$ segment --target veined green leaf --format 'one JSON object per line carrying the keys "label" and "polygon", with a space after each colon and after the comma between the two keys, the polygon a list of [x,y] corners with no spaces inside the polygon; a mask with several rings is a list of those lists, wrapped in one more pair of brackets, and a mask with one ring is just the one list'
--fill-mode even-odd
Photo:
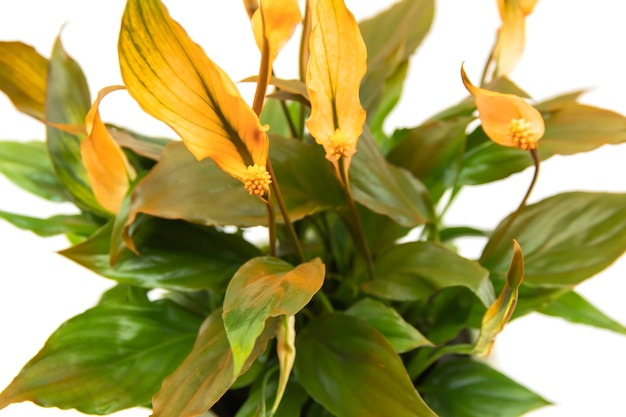
{"label": "veined green leaf", "polygon": [[403,353],[414,349],[421,346],[432,346],[431,342],[415,328],[405,321],[402,317],[396,310],[370,298],[366,298],[353,305],[344,312],[347,314],[356,317],[366,322],[384,336],[394,348],[396,352]]}
{"label": "veined green leaf", "polygon": [[[267,224],[267,211],[263,203],[257,199],[251,198],[239,182],[222,172],[215,164],[208,160],[198,162],[181,143],[177,142],[166,147],[160,160],[150,173],[137,184],[133,192],[133,197],[128,226],[133,222],[139,212],[163,218],[180,219],[207,225],[225,225],[254,226]],[[319,148],[296,141],[272,136],[272,146],[270,154],[276,177],[292,220],[296,220],[320,210],[335,208],[343,204],[344,200],[338,183]]]}
{"label": "veined green leaf", "polygon": [[330,314],[317,317],[299,334],[296,340],[297,353],[295,367],[298,380],[313,399],[337,417],[378,417],[383,416],[406,417],[437,417],[435,413],[426,405],[414,387],[400,358],[386,339],[362,320],[343,314]]}
{"label": "veined green leaf", "polygon": [[19,111],[41,120],[45,119],[46,82],[48,71],[48,60],[42,56],[32,47],[20,42],[0,42],[0,91],[4,92]]}
{"label": "veined green leaf", "polygon": [[429,190],[434,201],[438,201],[446,190],[454,185],[457,180],[457,176],[462,164],[463,153],[465,149],[466,136],[465,130],[472,117],[461,117],[450,120],[441,120],[429,121],[416,128],[398,132],[393,136],[400,135],[404,138],[389,154],[387,159],[392,163],[408,170],[416,177],[422,181]]}
{"label": "veined green leaf", "polygon": [[[598,273],[622,255],[626,248],[626,194],[571,192],[554,196],[524,208],[500,241],[509,242],[514,237],[524,249],[525,257],[525,281],[531,284],[546,286],[572,286]],[[506,273],[512,249],[508,243],[501,244],[491,249],[488,242],[480,263],[491,271],[502,274]],[[506,218],[499,227],[506,223]]]}
{"label": "veined green leaf", "polygon": [[[199,415],[212,407],[232,385],[238,376],[233,373],[233,358],[224,327],[220,309],[212,313],[203,323],[191,352],[179,367],[163,381],[161,389],[153,398],[153,412],[152,417],[190,417]],[[268,340],[274,335],[276,326],[276,319],[270,319],[258,340],[251,355],[241,372],[242,374],[265,349]]]}
{"label": "veined green leaf", "polygon": [[57,215],[47,218],[39,218],[0,211],[0,218],[4,219],[18,228],[31,231],[39,236],[46,237],[62,234],[73,234],[83,236],[90,236],[98,229],[99,225],[81,215]]}
{"label": "veined green leaf", "polygon": [[18,186],[31,193],[40,197],[51,201],[60,202],[67,200],[67,192],[59,182],[54,172],[47,152],[45,143],[36,141],[26,142],[0,141],[0,172],[8,179]]}
{"label": "veined green leaf", "polygon": [[363,290],[368,293],[384,299],[400,301],[411,301],[427,298],[440,289],[457,286],[468,287],[486,307],[490,306],[495,298],[493,286],[489,280],[489,273],[476,262],[464,258],[443,246],[432,242],[413,242],[396,246],[387,252],[380,254],[375,261],[375,279],[363,284]]}
{"label": "veined green leaf", "polygon": [[87,240],[77,245],[60,252],[64,256],[105,277],[124,283],[129,283],[146,288],[161,288],[179,290],[211,289],[222,291],[233,274],[249,258],[260,254],[256,248],[239,236],[226,234],[209,228],[201,230],[184,222],[147,218],[136,225],[134,239],[139,255],[127,250],[121,252],[114,267],[110,262],[110,245],[112,233],[112,224],[108,224]]}
{"label": "veined green leaf", "polygon": [[[58,124],[75,125],[84,126],[85,118],[91,106],[91,101],[85,77],[79,65],[64,51],[60,39],[57,39],[53,49],[48,72],[48,86],[46,96],[46,121]],[[111,216],[96,200],[91,189],[85,167],[81,159],[80,150],[81,137],[58,129],[52,126],[47,126],[47,145],[52,165],[60,182],[67,190],[76,204],[83,209],[105,217]]]}
{"label": "veined green leaf", "polygon": [[448,360],[437,365],[418,388],[426,401],[441,417],[518,417],[534,409],[551,404],[549,402],[483,363],[465,358]]}
{"label": "veined green leaf", "polygon": [[352,192],[355,200],[374,212],[388,216],[401,225],[411,227],[423,224],[434,219],[434,212],[428,191],[424,185],[409,172],[388,163],[379,150],[369,132],[366,128],[358,143],[358,151],[353,157],[350,169],[350,179]]}
{"label": "veined green leaf", "polygon": [[233,353],[234,371],[237,375],[252,351],[258,336],[261,334],[268,318],[284,315],[293,316],[304,307],[321,287],[324,281],[325,267],[318,258],[312,261],[294,267],[278,258],[259,257],[246,262],[231,279],[225,294],[223,318],[229,342]]}
{"label": "veined green leaf", "polygon": [[625,326],[610,318],[579,294],[572,290],[562,295],[537,311],[543,314],[562,318],[573,323],[583,324],[612,331],[621,334],[626,335],[626,326]]}
{"label": "veined green leaf", "polygon": [[[402,0],[383,12],[369,19],[363,21],[359,24],[362,35],[367,48],[367,72],[361,86],[360,94],[362,103],[369,115],[375,114],[380,105],[386,81],[395,74],[402,65],[406,65],[408,59],[418,47],[430,29],[434,15],[434,0]],[[380,35],[385,32],[385,36]]]}
{"label": "veined green leaf", "polygon": [[125,128],[109,124],[106,124],[109,132],[120,146],[127,148],[139,155],[156,161],[160,159],[166,145],[172,141],[171,139],[146,136]]}
{"label": "veined green leaf", "polygon": [[149,302],[144,296],[120,299],[124,292],[115,290],[116,294],[104,295],[102,302],[95,307],[69,320],[52,334],[40,352],[24,366],[20,373],[0,396],[0,409],[14,402],[31,401],[45,407],[74,408],[87,414],[109,414],[119,410],[149,403],[151,397],[158,389],[163,379],[179,365],[191,349],[196,334],[202,319],[168,301]]}

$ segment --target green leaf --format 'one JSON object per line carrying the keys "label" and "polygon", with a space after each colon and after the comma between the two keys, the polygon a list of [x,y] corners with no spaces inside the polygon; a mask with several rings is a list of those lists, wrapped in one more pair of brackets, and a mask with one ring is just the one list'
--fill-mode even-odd
{"label": "green leaf", "polygon": [[223,318],[234,359],[234,370],[237,375],[252,351],[256,340],[262,331],[268,318],[284,315],[293,316],[304,307],[321,287],[324,281],[325,269],[319,258],[299,265],[295,268],[289,264],[277,258],[267,257],[258,257],[246,262],[231,279],[225,294]]}
{"label": "green leaf", "polygon": [[[237,412],[235,417],[255,417],[264,416],[260,412],[262,409],[263,404],[271,404],[277,389],[278,382],[276,376],[266,381],[264,377],[259,380],[251,390],[245,402]],[[287,385],[283,398],[273,417],[292,417],[301,415],[301,411],[309,396],[300,385],[295,382],[290,381]]]}
{"label": "green leaf", "polygon": [[0,91],[4,92],[19,111],[41,120],[45,120],[45,112],[46,82],[48,71],[48,60],[42,56],[32,47],[20,42],[0,42]]}
{"label": "green leaf", "polygon": [[427,298],[439,290],[448,287],[461,286],[469,288],[485,306],[491,305],[495,298],[493,287],[489,279],[489,273],[476,262],[464,258],[444,246],[431,242],[412,242],[399,245],[378,256],[375,262],[375,279],[363,284],[363,290],[372,295],[386,299],[400,301],[413,301]]}
{"label": "green leaf", "polygon": [[378,417],[383,416],[406,417],[436,417],[420,397],[408,375],[400,358],[386,339],[362,320],[344,314],[331,314],[314,318],[295,340],[297,353],[295,367],[298,380],[313,399],[337,417]]}
{"label": "green leaf", "polygon": [[513,239],[513,256],[507,273],[507,277],[503,288],[499,296],[496,300],[487,310],[483,317],[480,334],[474,346],[474,353],[481,355],[490,355],[496,337],[503,329],[512,316],[518,300],[518,290],[524,277],[524,259],[522,251],[518,243]]}
{"label": "green leaf", "polygon": [[539,104],[537,108],[541,111],[545,120],[546,129],[544,136],[540,141],[539,150],[543,159],[555,154],[564,155],[590,151],[606,144],[616,144],[626,142],[626,117],[615,112],[579,103],[575,101],[578,95],[574,93]]}
{"label": "green leaf", "polygon": [[421,225],[434,219],[434,211],[428,191],[420,181],[407,171],[392,165],[387,162],[376,145],[370,133],[365,129],[358,143],[358,152],[354,155],[350,168],[350,179],[352,192],[355,200],[374,212],[388,216],[400,225],[411,227]]}
{"label": "green leaf", "polygon": [[461,117],[443,121],[437,120],[428,122],[414,129],[400,131],[393,134],[403,137],[402,141],[390,152],[387,158],[392,163],[408,170],[416,177],[422,181],[430,191],[434,201],[438,201],[446,190],[454,185],[460,168],[465,147],[466,136],[465,130],[472,117]]}
{"label": "green leaf", "polygon": [[24,230],[28,230],[42,237],[47,237],[62,234],[72,234],[82,236],[89,236],[95,232],[99,226],[86,218],[82,215],[57,215],[44,219],[0,211],[0,217],[17,227]]}
{"label": "green leaf", "polygon": [[[408,59],[418,47],[430,29],[434,15],[434,0],[402,0],[383,12],[369,19],[360,22],[359,27],[367,48],[367,72],[361,85],[360,95],[362,105],[369,114],[374,114],[379,106],[383,96],[387,80],[397,74],[398,68],[406,64]],[[386,36],[381,36],[382,32]]]}
{"label": "green leaf", "polygon": [[419,389],[427,403],[442,417],[518,417],[532,410],[551,403],[483,363],[464,358],[449,360],[441,363],[430,372]]}
{"label": "green leaf", "polygon": [[344,313],[362,319],[383,335],[393,347],[396,352],[401,353],[407,352],[421,346],[432,346],[431,342],[415,328],[405,321],[402,317],[396,310],[370,298],[366,298],[349,307]]}
{"label": "green leaf", "polygon": [[[63,49],[60,39],[58,37],[53,49],[48,72],[48,86],[46,94],[46,120],[53,123],[83,126],[85,117],[91,106],[91,101],[87,84],[83,73],[79,66]],[[96,200],[90,186],[86,170],[81,158],[80,149],[81,137],[63,131],[51,126],[47,126],[47,148],[56,174],[60,182],[70,193],[74,201],[80,208],[105,217],[111,216]]]}
{"label": "green leaf", "polygon": [[201,229],[180,221],[169,221],[147,217],[135,225],[135,242],[140,254],[137,255],[128,250],[122,252],[113,268],[109,257],[112,228],[110,222],[89,239],[59,253],[101,275],[122,283],[128,283],[146,288],[162,288],[176,290],[210,289],[224,291],[228,281],[241,265],[250,257],[259,255],[259,250],[239,236],[223,233],[210,228]]}
{"label": "green leaf", "polygon": [[26,364],[19,374],[0,396],[0,409],[14,402],[31,401],[45,407],[74,408],[87,414],[109,414],[119,410],[149,403],[151,397],[159,388],[164,377],[170,373],[179,365],[190,350],[201,322],[200,318],[168,301],[150,302],[138,293],[129,298],[127,289],[103,296],[103,301],[95,307],[69,320],[52,334],[40,352]]}
{"label": "green leaf", "polygon": [[[506,273],[512,250],[509,243],[514,237],[524,249],[525,259],[525,279],[529,284],[548,286],[572,286],[598,273],[622,255],[626,247],[626,194],[571,192],[554,196],[524,208],[500,241],[505,242],[495,247],[483,252],[480,263],[490,270],[502,274]],[[494,232],[494,236],[509,220],[505,219]]]}
{"label": "green leaf", "polygon": [[[191,222],[209,225],[225,225],[254,226],[267,224],[267,213],[265,205],[257,198],[251,197],[240,182],[222,171],[210,160],[197,161],[179,141],[166,147],[160,160],[146,177],[141,180],[134,189],[129,220],[133,221],[138,213],[145,213],[160,217],[174,219],[184,219]],[[331,169],[318,148],[293,140],[272,136],[270,154],[276,178],[280,185],[292,221],[294,221],[320,210],[334,208],[344,203],[343,195]]]}
{"label": "green leaf", "polygon": [[617,333],[626,335],[626,327],[606,315],[590,303],[584,298],[574,291],[569,291],[538,310],[540,313],[551,316],[560,317],[573,323],[583,324],[612,331]]}
{"label": "green leaf", "polygon": [[59,182],[54,172],[48,156],[45,143],[36,141],[24,142],[0,141],[0,172],[16,185],[29,192],[40,197],[51,201],[60,202],[67,200],[66,192],[63,187]]}
{"label": "green leaf", "polygon": [[[153,412],[152,417],[187,417],[196,416],[211,408],[234,383],[238,375],[233,373],[233,358],[224,327],[220,309],[213,312],[203,323],[191,352],[179,367],[163,381],[161,389],[153,398]],[[268,340],[275,334],[276,320],[269,320],[263,333],[258,339],[252,354],[242,370],[241,374],[252,364],[258,355],[264,351]]]}
{"label": "green leaf", "polygon": [[515,148],[502,146],[488,139],[482,128],[479,125],[468,137],[468,148],[465,153],[457,181],[457,185],[477,185],[484,184],[499,180],[521,171],[532,165],[533,162],[529,152]]}
{"label": "green leaf", "polygon": [[393,146],[394,142],[389,140],[383,130],[385,121],[391,112],[400,100],[406,76],[408,72],[409,64],[408,60],[404,60],[396,69],[385,81],[382,89],[380,101],[375,112],[368,113],[368,125],[376,142],[382,153],[386,155]]}

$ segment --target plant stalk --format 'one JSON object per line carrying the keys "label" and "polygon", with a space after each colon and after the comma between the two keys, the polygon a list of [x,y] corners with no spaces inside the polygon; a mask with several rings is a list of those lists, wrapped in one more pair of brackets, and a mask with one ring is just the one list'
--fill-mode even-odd
{"label": "plant stalk", "polygon": [[484,249],[479,261],[481,263],[498,247],[505,235],[521,212],[526,205],[529,197],[534,188],[538,178],[540,169],[540,160],[537,149],[531,149],[530,153],[533,159],[535,169],[531,183],[523,199],[514,213],[508,218],[507,222],[492,235]]}

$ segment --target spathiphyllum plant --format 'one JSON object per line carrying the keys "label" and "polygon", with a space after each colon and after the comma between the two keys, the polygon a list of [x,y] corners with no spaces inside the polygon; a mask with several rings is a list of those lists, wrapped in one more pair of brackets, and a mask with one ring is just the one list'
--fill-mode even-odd
{"label": "spathiphyllum plant", "polygon": [[[63,323],[0,395],[0,409],[21,401],[103,415],[133,407],[146,407],[145,416],[164,417],[218,416],[223,417],[515,417],[549,402],[488,365],[485,359],[508,322],[535,311],[626,333],[573,289],[623,255],[626,247],[626,193],[567,192],[528,204],[544,160],[626,141],[626,117],[578,102],[579,93],[570,93],[536,103],[510,77],[524,50],[525,19],[538,1],[508,0],[493,1],[503,20],[482,76],[458,61],[455,88],[466,88],[468,97],[413,127],[388,132],[381,127],[400,97],[409,59],[430,29],[435,0],[400,0],[381,13],[359,23],[342,0],[244,0],[240,7],[260,52],[259,66],[244,80],[233,80],[175,20],[161,0],[128,0],[119,23],[118,56],[123,85],[105,86],[92,98],[81,69],[58,39],[48,57],[19,41],[0,42],[0,87],[17,109],[46,125],[45,142],[0,141],[0,172],[17,185],[44,199],[74,203],[78,212],[44,219],[0,211],[2,219],[43,236],[67,235],[68,247],[60,255],[116,283],[95,306]],[[463,187],[497,181],[528,168],[534,173],[531,183],[514,200],[518,207],[493,230],[481,230],[471,224],[449,225],[442,218]],[[150,116],[170,126],[175,138],[146,137],[141,126],[122,126],[102,118],[98,107],[112,95],[128,95]],[[284,79],[272,66],[288,41],[299,45],[299,79]],[[484,238],[484,249],[476,260],[458,254],[457,239],[468,236]],[[253,98],[243,98],[238,83],[257,85]],[[263,238],[245,232],[252,226],[264,226]]]}

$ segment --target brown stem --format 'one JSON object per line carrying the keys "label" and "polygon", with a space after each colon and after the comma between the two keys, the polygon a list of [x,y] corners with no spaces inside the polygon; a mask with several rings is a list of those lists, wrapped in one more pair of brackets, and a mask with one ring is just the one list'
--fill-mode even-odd
{"label": "brown stem", "polygon": [[510,215],[505,224],[501,227],[496,229],[484,249],[480,259],[481,263],[495,250],[525,206],[532,191],[533,190],[538,178],[540,169],[540,160],[537,149],[531,149],[530,153],[533,159],[535,169],[531,183],[522,201],[514,213]]}

